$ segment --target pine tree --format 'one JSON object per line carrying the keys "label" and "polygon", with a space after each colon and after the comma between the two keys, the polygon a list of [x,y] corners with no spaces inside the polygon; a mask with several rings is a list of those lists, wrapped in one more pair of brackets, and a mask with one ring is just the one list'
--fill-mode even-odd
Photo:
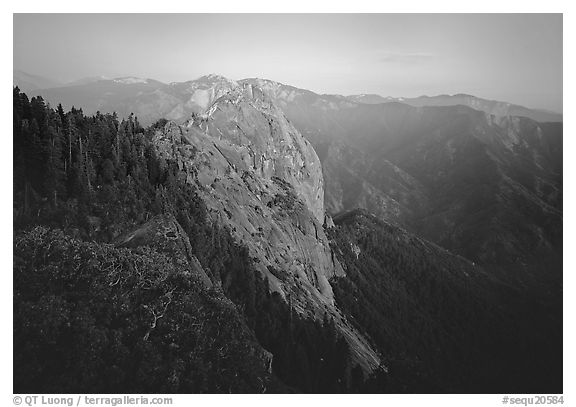
{"label": "pine tree", "polygon": [[66,175],[64,169],[64,163],[62,159],[62,151],[60,131],[53,128],[54,127],[49,127],[48,132],[48,137],[46,141],[46,150],[47,154],[46,168],[44,182],[44,190],[53,203],[53,206],[57,207],[59,196],[61,200],[65,194],[66,186],[65,188]]}

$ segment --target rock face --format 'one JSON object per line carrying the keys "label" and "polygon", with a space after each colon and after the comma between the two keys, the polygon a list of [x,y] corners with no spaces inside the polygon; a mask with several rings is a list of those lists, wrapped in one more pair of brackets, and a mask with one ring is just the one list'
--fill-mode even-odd
{"label": "rock face", "polygon": [[246,85],[236,88],[218,100],[199,121],[194,119],[187,124],[188,128],[195,125],[207,134],[223,139],[233,146],[240,154],[240,158],[246,166],[252,170],[256,176],[266,179],[277,177],[289,183],[295,190],[298,196],[304,200],[308,208],[314,215],[318,221],[322,222],[324,214],[324,195],[322,171],[319,158],[312,147],[285,118],[282,112],[264,94],[261,89],[252,85]]}
{"label": "rock face", "polygon": [[153,136],[153,142],[161,159],[178,164],[181,176],[188,183],[195,184],[208,209],[212,220],[228,228],[236,240],[247,247],[257,269],[267,278],[271,290],[278,292],[294,310],[307,317],[321,319],[327,314],[333,317],[336,325],[347,340],[357,363],[367,372],[379,366],[379,358],[367,342],[345,319],[336,307],[330,279],[346,274],[333,254],[324,231],[323,177],[320,162],[313,148],[286,119],[283,114],[259,88],[250,84],[242,84],[216,100],[203,114],[195,115],[182,126],[169,122]]}
{"label": "rock face", "polygon": [[237,82],[218,75],[211,74],[199,78],[195,80],[179,83],[175,82],[168,85],[167,93],[172,95],[182,102],[176,104],[171,111],[166,113],[164,117],[170,120],[181,120],[188,117],[192,113],[199,113],[203,112],[216,100],[234,88],[238,86]]}

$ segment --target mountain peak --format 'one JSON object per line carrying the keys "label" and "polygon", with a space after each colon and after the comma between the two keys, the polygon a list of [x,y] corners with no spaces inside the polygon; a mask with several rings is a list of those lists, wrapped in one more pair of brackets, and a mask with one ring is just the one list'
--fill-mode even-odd
{"label": "mountain peak", "polygon": [[218,74],[210,74],[204,75],[190,82],[203,82],[212,83],[225,82],[229,83],[234,81],[224,76]]}
{"label": "mountain peak", "polygon": [[244,82],[244,83],[237,84],[227,92],[215,100],[213,104],[209,110],[213,110],[220,102],[237,104],[243,102],[257,103],[258,107],[261,109],[268,110],[274,107],[271,99],[268,94],[267,95],[262,87],[249,83]]}

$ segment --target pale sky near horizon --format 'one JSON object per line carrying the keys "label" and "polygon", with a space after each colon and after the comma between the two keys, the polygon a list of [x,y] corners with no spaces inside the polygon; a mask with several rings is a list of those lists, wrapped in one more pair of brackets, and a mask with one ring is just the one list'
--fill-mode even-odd
{"label": "pale sky near horizon", "polygon": [[14,69],[67,82],[89,76],[133,76],[156,79],[165,82],[190,80],[209,73],[217,73],[233,79],[261,77],[322,93],[344,94],[375,93],[385,96],[409,96],[466,93],[490,99],[502,100],[534,108],[562,111],[562,14],[14,14]]}

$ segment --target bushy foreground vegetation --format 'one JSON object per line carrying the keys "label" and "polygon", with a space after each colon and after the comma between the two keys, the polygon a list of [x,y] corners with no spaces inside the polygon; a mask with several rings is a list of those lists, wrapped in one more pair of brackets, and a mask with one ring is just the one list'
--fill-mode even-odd
{"label": "bushy foreground vegetation", "polygon": [[61,232],[38,227],[17,236],[14,243],[14,381],[15,391],[22,393],[110,392],[131,393],[167,392],[262,392],[275,386],[256,339],[232,303],[221,293],[204,289],[188,277],[185,269],[176,267],[169,257],[148,247],[133,249],[120,249],[108,244],[78,241]]}

